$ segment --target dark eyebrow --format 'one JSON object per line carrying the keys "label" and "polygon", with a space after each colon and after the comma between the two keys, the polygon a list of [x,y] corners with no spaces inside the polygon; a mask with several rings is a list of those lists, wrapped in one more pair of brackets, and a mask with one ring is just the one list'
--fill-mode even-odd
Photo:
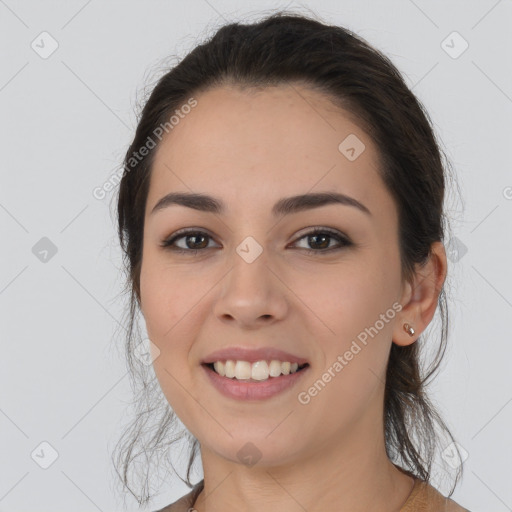
{"label": "dark eyebrow", "polygon": [[[367,207],[352,197],[340,193],[328,192],[323,193],[311,193],[293,196],[281,199],[276,202],[272,209],[272,213],[274,216],[290,214],[331,204],[338,204],[352,206],[371,216],[371,213]],[[158,211],[173,205],[179,205],[206,212],[217,214],[221,214],[225,211],[225,207],[222,201],[211,196],[203,194],[182,192],[174,192],[166,195],[159,200],[153,208],[150,215]]]}

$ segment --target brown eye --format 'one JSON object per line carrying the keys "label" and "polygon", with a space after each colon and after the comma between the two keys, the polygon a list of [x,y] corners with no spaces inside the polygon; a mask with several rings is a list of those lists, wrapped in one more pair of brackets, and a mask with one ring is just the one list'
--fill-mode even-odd
{"label": "brown eye", "polygon": [[[209,234],[203,231],[197,231],[189,230],[187,231],[181,231],[177,233],[170,238],[162,242],[161,246],[170,250],[182,253],[197,253],[199,250],[208,249],[208,242],[211,237]],[[181,246],[176,244],[177,240],[181,241],[183,239],[184,241]]]}
{"label": "brown eye", "polygon": [[[330,252],[344,248],[354,244],[346,237],[340,233],[326,228],[316,228],[308,233],[307,233],[298,239],[295,243],[301,240],[307,239],[307,243],[310,248],[304,248],[305,251],[309,253],[317,253],[321,254]],[[332,240],[336,241],[338,245],[331,247],[330,246]]]}

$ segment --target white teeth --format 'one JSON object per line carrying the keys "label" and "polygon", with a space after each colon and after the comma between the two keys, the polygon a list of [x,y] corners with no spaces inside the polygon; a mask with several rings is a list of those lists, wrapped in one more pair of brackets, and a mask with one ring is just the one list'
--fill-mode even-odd
{"label": "white teeth", "polygon": [[259,361],[252,364],[251,378],[255,380],[267,380],[269,377],[269,367],[266,361]]}
{"label": "white teeth", "polygon": [[245,361],[237,361],[235,365],[235,375],[236,379],[240,380],[244,380],[252,378],[251,377],[251,364]]}
{"label": "white teeth", "polygon": [[229,378],[234,378],[235,376],[235,362],[232,360],[227,360],[224,367],[225,371],[225,376]]}
{"label": "white teeth", "polygon": [[223,362],[222,361],[218,361],[214,363],[214,368],[217,373],[223,376],[227,375],[226,374],[225,370],[225,366]]}
{"label": "white teeth", "polygon": [[251,379],[261,381],[267,380],[270,377],[277,377],[282,374],[287,375],[298,371],[298,363],[283,362],[276,360],[272,360],[269,362],[263,360],[252,363],[245,361],[240,361],[229,360],[225,361],[217,361],[213,363],[214,369],[219,375],[240,380],[247,380]]}
{"label": "white teeth", "polygon": [[272,377],[276,377],[280,375],[281,375],[281,362],[276,360],[272,360],[270,363],[270,369],[269,367],[270,376]]}

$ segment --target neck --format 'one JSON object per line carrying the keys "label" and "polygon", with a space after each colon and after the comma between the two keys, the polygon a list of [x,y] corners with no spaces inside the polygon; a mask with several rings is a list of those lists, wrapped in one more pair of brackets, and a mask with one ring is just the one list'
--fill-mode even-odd
{"label": "neck", "polygon": [[382,425],[376,433],[377,418],[369,416],[353,427],[350,435],[338,433],[334,438],[344,440],[335,444],[329,439],[316,446],[311,454],[283,465],[259,464],[249,467],[222,457],[205,447],[201,447],[204,476],[204,488],[193,507],[198,512],[218,512],[228,510],[278,512],[285,510],[306,510],[310,512],[329,510],[344,512],[367,512],[374,509],[383,512],[399,512],[412,490],[414,480],[391,463],[386,453]]}

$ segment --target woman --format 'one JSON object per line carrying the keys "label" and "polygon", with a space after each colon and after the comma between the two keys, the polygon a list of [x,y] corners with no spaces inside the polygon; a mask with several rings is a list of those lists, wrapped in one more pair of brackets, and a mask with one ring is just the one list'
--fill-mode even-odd
{"label": "woman", "polygon": [[[451,434],[425,395],[425,377],[420,372],[418,343],[440,304],[443,323],[441,350],[446,339],[445,281],[447,273],[443,203],[446,172],[428,115],[388,59],[350,31],[298,15],[278,13],[252,25],[231,24],[224,27],[160,79],[144,106],[134,139],[126,155],[118,199],[119,235],[125,254],[131,294],[129,360],[135,370],[133,329],[135,312],[142,311],[152,351],[153,367],[166,402],[158,429],[141,451],[154,462],[154,452],[173,443],[169,433],[178,416],[192,441],[187,480],[198,448],[205,477],[189,493],[163,511],[239,510],[466,511],[429,484],[438,437],[435,424],[453,441]],[[135,445],[143,439],[145,422],[157,415],[145,403],[131,432],[139,436],[123,447],[118,459],[126,488]]]}

